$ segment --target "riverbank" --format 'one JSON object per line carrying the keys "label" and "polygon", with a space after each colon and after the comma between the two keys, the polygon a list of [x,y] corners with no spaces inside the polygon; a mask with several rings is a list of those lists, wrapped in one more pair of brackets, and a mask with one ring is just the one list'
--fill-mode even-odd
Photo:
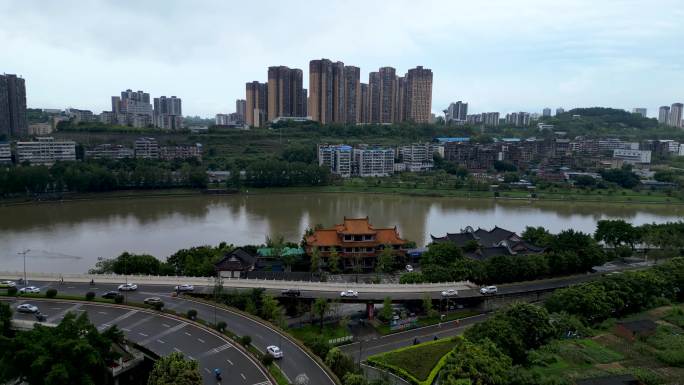
{"label": "riverbank", "polygon": [[99,200],[155,198],[198,196],[207,194],[216,195],[232,195],[236,194],[251,195],[278,194],[328,193],[343,194],[373,194],[424,197],[524,201],[581,202],[611,204],[667,204],[684,205],[684,200],[661,192],[637,192],[630,190],[617,191],[603,190],[587,190],[555,189],[555,191],[539,191],[532,193],[528,191],[486,191],[459,189],[416,187],[331,185],[329,186],[264,188],[244,188],[238,191],[224,190],[219,191],[184,188],[174,189],[132,190],[125,190],[95,193],[80,193],[66,194],[59,199],[34,199],[18,198],[0,199],[0,206],[29,205],[33,204]]}

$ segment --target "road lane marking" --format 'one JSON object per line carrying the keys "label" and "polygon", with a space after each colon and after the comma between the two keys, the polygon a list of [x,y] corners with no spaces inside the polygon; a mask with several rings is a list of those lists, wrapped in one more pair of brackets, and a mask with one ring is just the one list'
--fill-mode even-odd
{"label": "road lane marking", "polygon": [[246,380],[246,376],[242,373],[240,373],[241,376],[243,380]]}
{"label": "road lane marking", "polygon": [[187,336],[191,336],[192,335],[188,332],[184,332]]}
{"label": "road lane marking", "polygon": [[258,383],[252,385],[272,385],[270,381],[265,381]]}
{"label": "road lane marking", "polygon": [[197,342],[198,341],[202,343],[206,343],[205,342],[203,339],[199,338],[197,338]]}
{"label": "road lane marking", "polygon": [[[132,310],[118,317],[99,326],[98,329],[102,329],[110,327],[112,325],[116,324],[125,319],[137,313],[139,311],[135,310]],[[130,329],[122,328],[121,329],[121,330],[130,331]]]}
{"label": "road lane marking", "polygon": [[83,304],[79,303],[69,307],[56,314],[51,317],[48,317],[47,322],[53,322],[58,319],[62,319],[66,314],[72,311],[74,312],[79,310],[79,309]]}
{"label": "road lane marking", "polygon": [[225,360],[232,366],[235,364],[229,359]]}
{"label": "road lane marking", "polygon": [[189,355],[187,356],[189,360],[195,360],[193,356]]}
{"label": "road lane marking", "polygon": [[156,341],[161,344],[165,344],[166,343],[162,340],[158,339]]}
{"label": "road lane marking", "polygon": [[204,369],[207,373],[211,374],[211,373],[210,369],[209,369],[205,367]]}
{"label": "road lane marking", "polygon": [[165,330],[155,335],[140,342],[141,345],[145,345],[149,343],[151,341],[173,333],[180,330],[189,324],[182,322],[171,328]]}
{"label": "road lane marking", "polygon": [[140,332],[138,334],[144,337],[148,337],[148,335],[144,333]]}
{"label": "road lane marking", "polygon": [[102,311],[98,311],[98,314],[106,315],[109,313]]}
{"label": "road lane marking", "polygon": [[182,351],[176,347],[172,348],[177,352],[182,353]]}
{"label": "road lane marking", "polygon": [[162,323],[162,327],[163,326],[167,328],[168,328],[171,326],[165,323]]}

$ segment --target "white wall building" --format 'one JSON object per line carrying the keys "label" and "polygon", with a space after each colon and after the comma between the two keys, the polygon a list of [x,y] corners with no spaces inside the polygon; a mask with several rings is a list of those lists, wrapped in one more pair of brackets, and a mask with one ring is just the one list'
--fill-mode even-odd
{"label": "white wall building", "polygon": [[345,178],[351,177],[352,171],[352,147],[347,145],[318,145],[318,156],[319,166],[329,167],[332,173]]}
{"label": "white wall building", "polygon": [[354,174],[363,177],[373,177],[388,176],[394,174],[394,150],[392,149],[369,147],[363,148],[355,148],[353,151],[354,163]]}
{"label": "white wall building", "polygon": [[73,141],[57,141],[51,137],[38,137],[34,142],[16,142],[17,163],[28,162],[33,165],[51,165],[58,161],[76,161],[76,143]]}
{"label": "white wall building", "polygon": [[643,150],[621,149],[614,149],[613,152],[613,159],[622,159],[625,163],[634,164],[651,164],[651,150]]}
{"label": "white wall building", "polygon": [[[404,165],[402,171],[419,172],[429,171],[433,169],[434,165],[434,154],[436,150],[434,145],[431,143],[417,143],[404,146],[398,148],[398,154],[401,159],[401,161]],[[395,171],[398,170],[395,164]]]}
{"label": "white wall building", "polygon": [[135,156],[136,158],[153,159],[159,159],[159,147],[156,139],[151,137],[143,137],[137,139],[134,144]]}
{"label": "white wall building", "polygon": [[4,143],[0,143],[0,164],[6,164],[11,163],[11,148],[9,143],[8,143],[2,142]]}
{"label": "white wall building", "polygon": [[106,144],[101,144],[85,151],[85,159],[119,159],[132,158],[135,156],[134,149],[120,145]]}

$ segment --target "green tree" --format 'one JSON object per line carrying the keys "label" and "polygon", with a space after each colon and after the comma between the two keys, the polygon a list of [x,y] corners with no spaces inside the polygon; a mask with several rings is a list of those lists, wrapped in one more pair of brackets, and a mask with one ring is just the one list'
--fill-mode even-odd
{"label": "green tree", "polygon": [[430,295],[425,295],[423,298],[422,302],[422,306],[423,310],[428,317],[433,317],[437,315],[437,311],[433,308],[433,303],[432,299]]}
{"label": "green tree", "polygon": [[162,357],[156,362],[148,380],[148,385],[199,385],[203,384],[202,377],[199,370],[199,366],[197,360],[188,360],[184,359],[183,354],[178,352],[174,352],[169,355]]}
{"label": "green tree", "polygon": [[598,220],[594,238],[597,241],[603,241],[606,245],[616,247],[620,246],[624,244],[629,245],[633,250],[634,244],[638,242],[640,237],[637,229],[633,225],[622,220]]}
{"label": "green tree", "polygon": [[535,227],[527,226],[521,235],[524,240],[534,245],[542,247],[548,247],[553,239],[553,235],[547,230],[543,226]]}
{"label": "green tree", "polygon": [[335,247],[332,247],[331,251],[329,252],[328,263],[327,263],[329,271],[334,274],[336,274],[340,272],[340,260],[339,255]]}
{"label": "green tree", "polygon": [[267,294],[263,294],[262,296],[260,312],[261,317],[267,320],[272,321],[278,323],[282,320],[283,316],[283,310],[276,299],[271,295]]}
{"label": "green tree", "polygon": [[393,314],[392,301],[390,297],[385,297],[382,309],[379,315],[382,320],[386,322],[389,322],[392,318]]}
{"label": "green tree", "polygon": [[320,329],[322,332],[324,319],[326,314],[330,310],[330,305],[327,299],[319,297],[314,301],[312,309],[313,314],[317,315],[319,319],[320,323]]}
{"label": "green tree", "polygon": [[454,385],[463,384],[463,380],[470,380],[470,383],[476,385],[508,385],[508,376],[512,368],[512,364],[511,359],[500,351],[491,341],[485,340],[476,344],[465,339],[460,341],[454,349],[451,356],[447,361],[441,373],[442,385]]}
{"label": "green tree", "polygon": [[89,385],[103,382],[109,364],[118,356],[111,348],[112,343],[123,341],[123,335],[115,326],[101,333],[89,321],[85,312],[77,317],[72,313],[68,313],[56,327],[47,327],[37,324],[33,330],[18,332],[14,338],[2,339],[2,349],[0,349],[0,382],[5,383],[18,380],[31,384],[62,384]]}
{"label": "green tree", "polygon": [[313,247],[310,258],[310,270],[313,274],[314,273],[320,272],[321,259],[320,252],[318,248],[319,247]]}
{"label": "green tree", "polygon": [[391,273],[394,269],[395,263],[395,259],[391,245],[384,245],[384,247],[380,254],[379,253],[378,260],[376,266],[376,272],[381,273]]}
{"label": "green tree", "polygon": [[364,376],[360,374],[358,374],[351,372],[345,373],[342,379],[342,381],[343,385],[368,385],[368,383]]}
{"label": "green tree", "polygon": [[354,368],[354,363],[353,359],[349,356],[345,354],[338,348],[334,347],[328,351],[325,357],[325,363],[328,367],[332,369],[335,374],[339,377],[343,377],[346,373],[353,372]]}
{"label": "green tree", "polygon": [[4,302],[0,302],[0,335],[4,336],[9,337],[11,332],[11,326],[12,312],[11,308],[9,304]]}
{"label": "green tree", "polygon": [[462,254],[461,249],[451,242],[445,242],[441,243],[433,243],[428,246],[428,250],[421,256],[421,264],[446,266],[456,261],[457,259],[462,258]]}

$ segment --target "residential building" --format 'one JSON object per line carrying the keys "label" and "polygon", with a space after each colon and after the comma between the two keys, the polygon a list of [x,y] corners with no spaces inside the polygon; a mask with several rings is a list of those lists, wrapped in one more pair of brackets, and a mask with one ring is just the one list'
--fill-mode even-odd
{"label": "residential building", "polygon": [[668,106],[660,106],[659,109],[658,122],[661,124],[668,124],[669,120],[670,107]]}
{"label": "residential building", "polygon": [[415,143],[410,145],[399,147],[398,151],[404,171],[415,172],[423,172],[432,170],[434,166],[434,160],[435,146],[431,143]]}
{"label": "residential building", "polygon": [[[408,75],[397,78],[396,95],[395,117],[394,118],[395,123],[407,121],[408,119],[408,112],[410,108],[409,104],[408,85]],[[433,116],[430,116],[429,123],[432,123]]]}
{"label": "residential building", "polygon": [[512,125],[516,127],[522,127],[529,126],[530,122],[530,114],[526,112],[515,112],[506,115],[506,123]]}
{"label": "residential building", "polygon": [[89,149],[85,150],[85,159],[116,159],[118,160],[128,158],[135,158],[135,151],[131,148],[120,145],[108,144],[101,144]]}
{"label": "residential building", "polygon": [[343,121],[348,124],[357,124],[362,122],[361,118],[362,102],[362,93],[360,79],[360,68],[353,66],[344,66],[344,80],[343,84],[344,100],[344,116]]}
{"label": "residential building", "polygon": [[28,125],[26,111],[26,96],[25,79],[12,74],[2,74],[0,77],[0,134],[4,134],[8,137],[19,137],[27,135]]}
{"label": "residential building", "polygon": [[151,159],[159,159],[159,147],[156,139],[152,137],[142,137],[137,139],[134,143],[135,156],[136,158]]}
{"label": "residential building", "polygon": [[565,112],[564,108],[560,107],[559,106],[556,110],[556,114],[555,115],[557,116],[564,113]]}
{"label": "residential building", "polygon": [[73,141],[57,141],[51,137],[38,137],[35,141],[29,142],[16,142],[17,163],[29,162],[32,165],[51,165],[58,161],[76,161],[76,143]]}
{"label": "residential building", "polygon": [[301,69],[291,68],[284,66],[273,66],[268,68],[268,106],[267,113],[268,121],[272,121],[279,117],[301,117],[306,116],[306,98],[303,87],[303,73]]}
{"label": "residential building", "polygon": [[621,149],[615,149],[613,152],[613,158],[622,160],[626,163],[631,164],[651,164],[651,150],[643,150]]}
{"label": "residential building", "polygon": [[483,114],[469,114],[471,115],[466,115],[466,119],[465,123],[471,125],[479,125],[483,124]]}
{"label": "residential building", "polygon": [[448,124],[452,123],[459,124],[465,124],[467,121],[468,104],[461,101],[458,101],[454,103],[450,103],[447,109],[444,110],[445,116],[445,122]]}
{"label": "residential building", "polygon": [[246,100],[244,99],[237,99],[236,102],[236,113],[238,118],[238,122],[243,125],[246,121]]}
{"label": "residential building", "polygon": [[126,91],[121,92],[121,98],[113,97],[112,100],[113,105],[112,108],[112,112],[125,114],[142,115],[146,115],[152,118],[153,114],[153,107],[150,101],[150,94],[139,90],[135,92],[128,88]]}
{"label": "residential building", "polygon": [[481,114],[482,116],[481,121],[482,119],[482,124],[486,127],[496,127],[498,126],[500,121],[500,117],[499,112],[487,112]]}
{"label": "residential building", "polygon": [[632,111],[632,113],[638,114],[642,116],[643,117],[647,117],[647,108],[633,108]]}
{"label": "residential building", "polygon": [[682,120],[683,114],[684,104],[680,103],[675,103],[671,105],[669,115],[669,126],[682,128]]}
{"label": "residential building", "polygon": [[66,111],[67,115],[72,122],[77,124],[83,122],[92,122],[97,120],[94,115],[92,111],[88,110],[81,110],[72,108],[68,108]]}
{"label": "residential building", "polygon": [[9,164],[12,162],[11,151],[10,143],[4,142],[0,142],[0,165],[5,164]]}
{"label": "residential building", "polygon": [[369,85],[365,83],[361,83],[360,86],[361,99],[360,104],[360,123],[370,123],[370,100]]}
{"label": "residential building", "polygon": [[28,129],[28,136],[45,136],[50,135],[53,131],[53,125],[50,123],[32,123],[34,124],[29,124]]}
{"label": "residential building", "polygon": [[431,69],[424,69],[421,65],[409,70],[406,77],[406,120],[416,123],[430,123],[431,111],[433,75]]}
{"label": "residential building", "polygon": [[351,146],[345,145],[318,145],[318,156],[319,166],[327,166],[333,174],[346,178],[351,177],[352,171],[352,159],[353,151]]}
{"label": "residential building", "polygon": [[215,117],[215,125],[220,126],[225,126],[231,124],[230,115],[228,114],[216,114]]}
{"label": "residential building", "polygon": [[369,223],[369,218],[345,218],[343,223],[329,228],[315,229],[311,235],[305,236],[305,245],[306,253],[310,255],[317,249],[323,261],[329,266],[331,253],[335,252],[339,258],[343,269],[349,269],[356,267],[366,270],[373,270],[379,256],[386,247],[390,247],[394,256],[400,258],[404,258],[406,254],[406,247],[407,241],[401,238],[396,227],[392,228],[376,228]]}
{"label": "residential building", "polygon": [[225,253],[219,261],[215,263],[215,270],[221,277],[228,278],[238,278],[243,277],[244,279],[246,273],[254,270],[257,260],[256,256],[253,255],[242,248],[237,248]]}
{"label": "residential building", "polygon": [[370,146],[363,146],[358,148],[353,148],[353,174],[362,177],[375,177],[388,176],[394,174],[394,163],[395,153],[393,149]]}
{"label": "residential building", "polygon": [[542,113],[542,117],[551,117],[551,108],[545,107],[547,108],[544,108]]}
{"label": "residential building", "polygon": [[451,161],[469,170],[487,170],[493,167],[495,161],[502,160],[502,155],[500,149],[496,144],[483,144],[471,143],[468,141],[451,141],[444,144],[444,156],[445,160]]}
{"label": "residential building", "polygon": [[176,159],[189,159],[194,158],[200,161],[202,160],[202,144],[198,143],[193,144],[195,145],[185,145],[167,146],[163,146],[159,148],[159,159],[170,161]]}
{"label": "residential building", "polygon": [[158,98],[154,98],[154,123],[155,127],[168,130],[181,130],[183,121],[182,110],[182,103],[181,99],[174,96],[168,98],[165,96],[161,96]]}
{"label": "residential building", "polygon": [[268,83],[261,83],[257,81],[246,83],[246,124],[253,127],[262,127],[266,122],[268,115]]}
{"label": "residential building", "polygon": [[369,123],[381,123],[381,93],[382,83],[381,79],[380,72],[369,72],[369,85],[368,83],[369,90],[369,100],[368,104],[369,110]]}
{"label": "residential building", "polygon": [[334,122],[339,122],[343,120],[342,113],[344,109],[344,64],[340,62],[333,63],[330,59],[322,59],[318,60],[311,60],[309,64],[309,88],[308,111],[313,120],[325,125]]}

